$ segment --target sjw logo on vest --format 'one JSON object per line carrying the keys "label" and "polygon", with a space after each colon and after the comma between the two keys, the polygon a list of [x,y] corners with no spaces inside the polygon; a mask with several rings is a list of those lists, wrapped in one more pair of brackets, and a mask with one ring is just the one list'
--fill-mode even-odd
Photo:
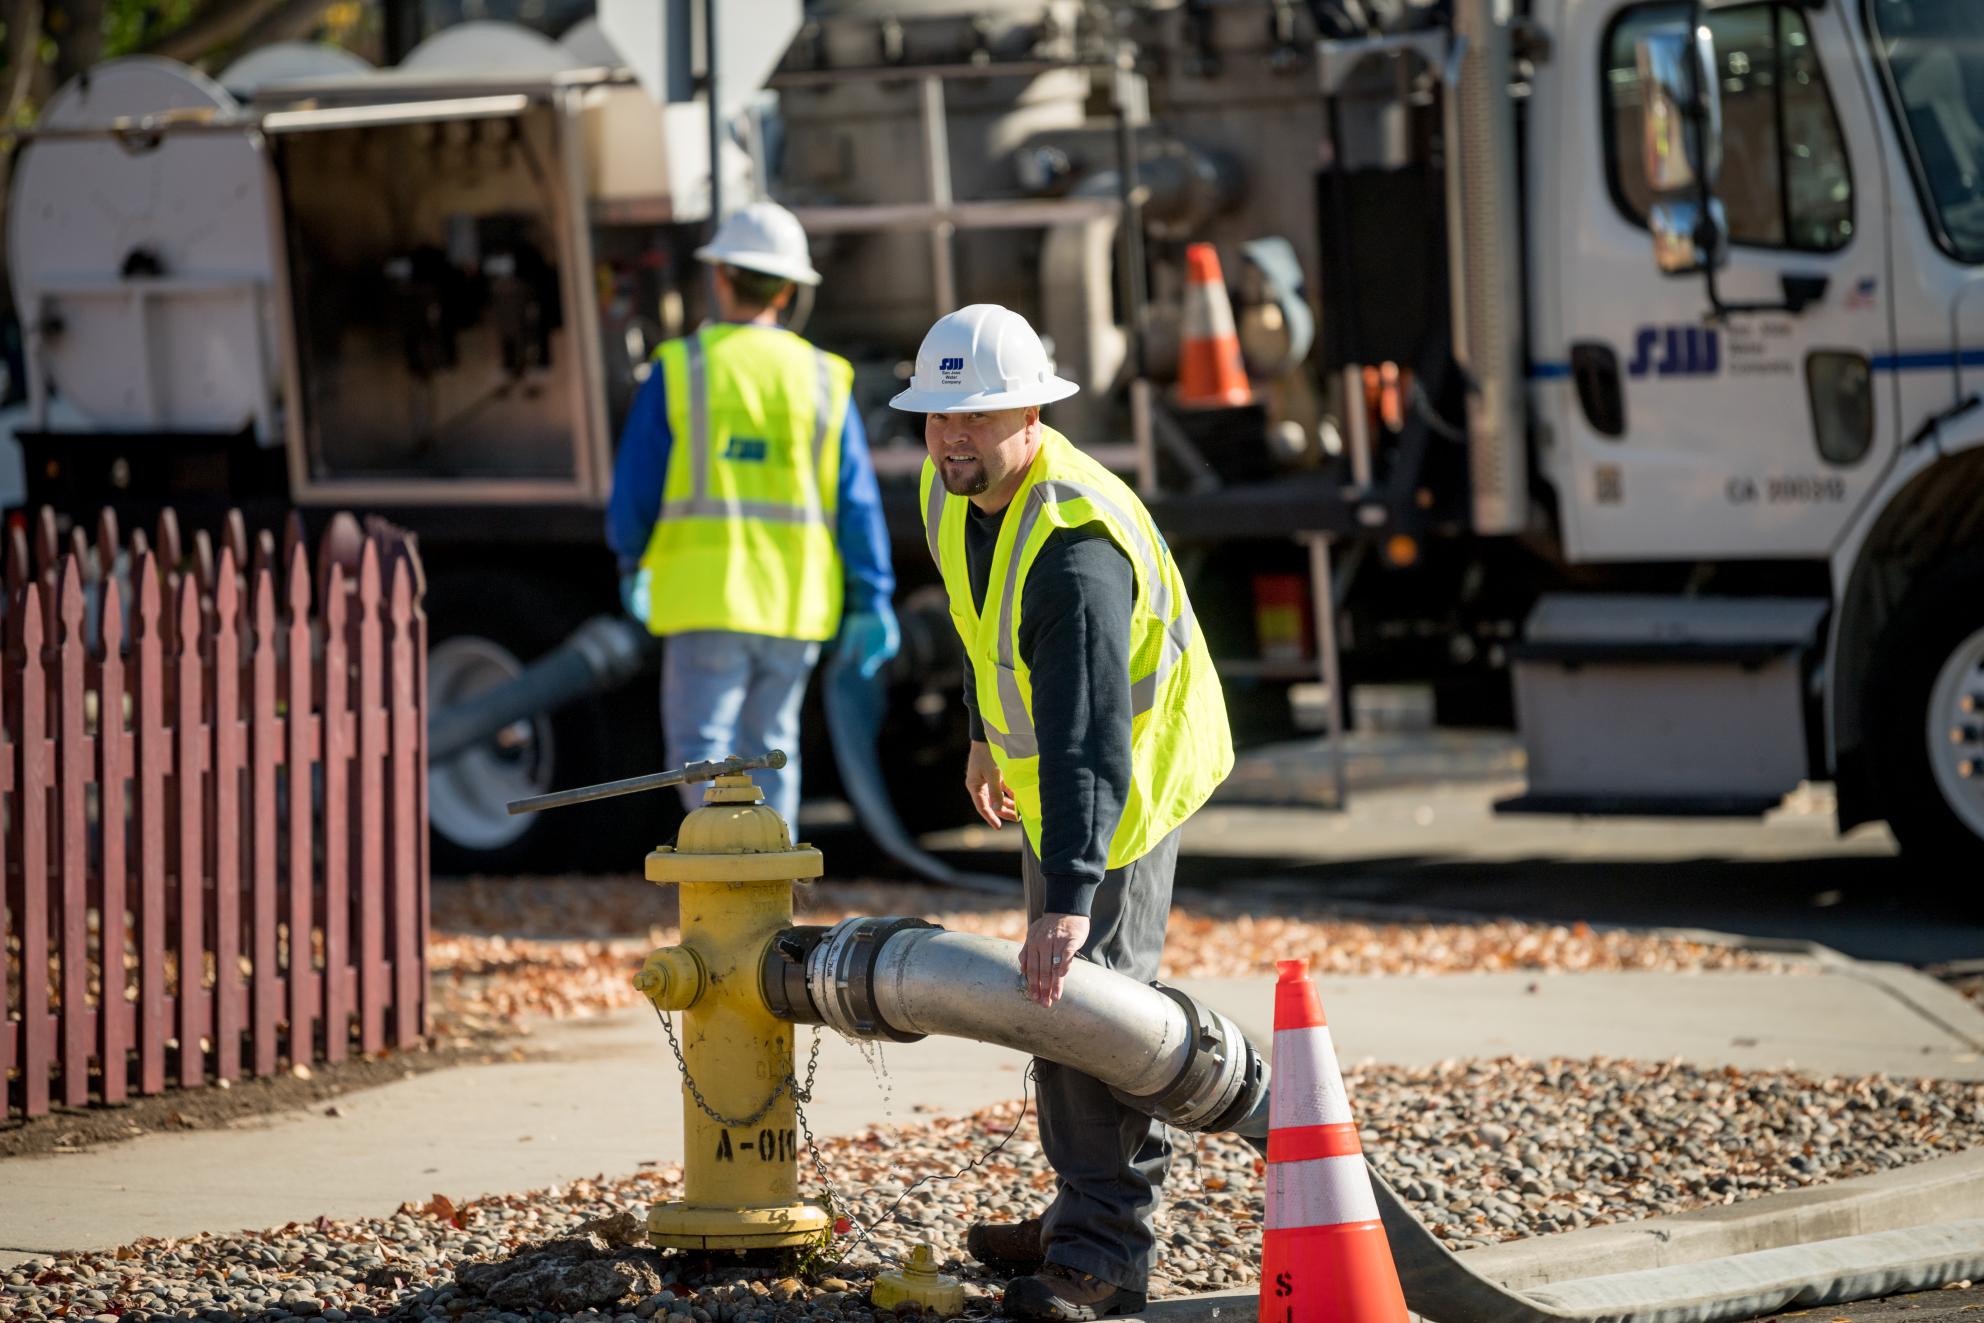
{"label": "sjw logo on vest", "polygon": [[1662,376],[1710,376],[1719,372],[1720,354],[1720,334],[1716,329],[1698,326],[1671,325],[1667,326],[1642,326],[1635,333],[1635,355],[1628,367],[1630,377]]}
{"label": "sjw logo on vest", "polygon": [[723,460],[750,463],[766,463],[770,456],[770,448],[767,440],[740,436],[733,436],[728,439],[721,456]]}

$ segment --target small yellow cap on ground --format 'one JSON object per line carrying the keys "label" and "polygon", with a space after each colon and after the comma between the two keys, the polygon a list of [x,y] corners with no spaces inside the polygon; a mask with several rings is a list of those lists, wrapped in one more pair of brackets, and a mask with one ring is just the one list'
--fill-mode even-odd
{"label": "small yellow cap on ground", "polygon": [[954,1317],[962,1312],[964,1300],[962,1284],[955,1278],[939,1274],[933,1249],[928,1243],[919,1243],[912,1249],[908,1262],[899,1269],[878,1273],[871,1294],[876,1309],[894,1309],[903,1304],[914,1304],[931,1310],[944,1319]]}

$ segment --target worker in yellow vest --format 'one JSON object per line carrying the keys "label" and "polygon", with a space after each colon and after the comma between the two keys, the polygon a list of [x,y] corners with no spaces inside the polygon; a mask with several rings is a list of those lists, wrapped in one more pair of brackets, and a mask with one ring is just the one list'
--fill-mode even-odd
{"label": "worker in yellow vest", "polygon": [[[818,285],[803,227],[789,211],[770,202],[753,202],[732,213],[695,257],[712,266],[718,322],[660,347],[623,430],[607,515],[607,540],[619,559],[624,606],[665,640],[661,698],[668,759],[673,766],[780,748],[789,756],[783,771],[756,773],[771,805],[796,825],[800,787],[797,743],[801,701],[823,643],[839,634],[839,655],[871,679],[896,651],[901,636],[889,601],[895,586],[888,537],[861,417],[851,403],[852,367],[778,324],[798,284]],[[696,807],[702,787],[684,786],[684,807]]]}
{"label": "worker in yellow vest", "polygon": [[[1041,420],[1041,407],[1079,389],[1056,375],[1038,336],[1020,315],[997,305],[972,305],[940,319],[922,341],[910,386],[890,403],[926,417],[921,495],[928,547],[941,574],[967,663],[964,689],[972,735],[964,780],[968,796],[988,825],[1020,824],[1022,872],[1029,922],[1020,960],[1029,993],[1045,1007],[1059,998],[1070,962],[1080,957],[1146,982],[1158,976],[1181,825],[1231,771],[1233,756],[1223,695],[1177,565],[1143,505],[1128,486]],[[1105,1084],[1066,1066],[1036,1060],[1042,1145],[1060,1180],[1045,1214],[1014,1224],[979,1224],[968,1231],[967,1248],[981,1262],[1018,1275],[1007,1287],[1003,1311],[1014,1318],[1088,1319],[1144,1309],[1154,1247],[1151,1220],[1171,1155],[1166,1126],[1118,1102]]]}

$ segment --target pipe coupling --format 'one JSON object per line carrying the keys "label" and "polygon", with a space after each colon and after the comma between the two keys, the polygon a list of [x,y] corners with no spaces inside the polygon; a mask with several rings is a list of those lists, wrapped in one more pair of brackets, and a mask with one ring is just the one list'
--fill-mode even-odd
{"label": "pipe coupling", "polygon": [[634,987],[662,1012],[688,1010],[701,997],[707,982],[707,975],[701,960],[692,949],[680,946],[658,948],[649,955],[633,979]]}
{"label": "pipe coupling", "polygon": [[1139,1096],[1114,1087],[1111,1094],[1121,1101],[1167,1123],[1187,1131],[1217,1133],[1232,1130],[1260,1104],[1268,1087],[1269,1071],[1259,1052],[1230,1018],[1177,989],[1160,984],[1151,985],[1173,1001],[1185,1014],[1191,1052],[1175,1077],[1161,1089]]}
{"label": "pipe coupling", "polygon": [[913,917],[852,917],[834,925],[810,951],[806,966],[806,986],[813,1008],[823,1022],[844,1035],[856,1039],[882,1039],[902,1043],[920,1041],[926,1034],[900,1031],[885,1021],[877,1008],[875,990],[877,964],[884,945],[894,936],[907,931],[938,928],[935,924]]}
{"label": "pipe coupling", "polygon": [[827,1025],[849,1038],[915,1042],[927,1035],[900,1031],[886,1023],[877,1008],[874,991],[877,964],[882,948],[890,938],[905,931],[936,928],[925,920],[903,917],[852,917],[830,927],[803,925],[783,930],[769,943],[761,970],[761,994],[773,1016],[794,1023]]}
{"label": "pipe coupling", "polygon": [[831,929],[821,925],[800,925],[779,931],[767,948],[761,968],[761,996],[770,1013],[776,1018],[793,1023],[816,1025],[824,1023],[824,1018],[815,1010],[808,982],[808,965],[811,954],[825,940]]}

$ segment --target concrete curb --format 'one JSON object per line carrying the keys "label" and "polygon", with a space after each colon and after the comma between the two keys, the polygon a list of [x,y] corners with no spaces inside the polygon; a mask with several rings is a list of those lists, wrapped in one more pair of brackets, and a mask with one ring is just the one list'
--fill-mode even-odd
{"label": "concrete curb", "polygon": [[1466,1252],[1458,1257],[1479,1272],[1511,1289],[1524,1290],[1558,1281],[1699,1262],[1735,1254],[1984,1216],[1984,1150],[1976,1150],[1900,1169],[1674,1215],[1526,1239]]}
{"label": "concrete curb", "polygon": [[1984,1012],[1969,998],[1935,977],[1908,965],[1856,961],[1840,956],[1839,972],[1879,987],[1921,1017],[1968,1044],[1974,1050],[1984,1052]]}
{"label": "concrete curb", "polygon": [[[1704,929],[1676,927],[1646,927],[1624,924],[1591,924],[1594,932],[1627,932],[1810,961],[1826,970],[1874,984],[1917,1014],[1979,1052],[1984,1052],[1984,1009],[1940,979],[1906,964],[1858,960],[1824,944],[1802,939],[1751,936]],[[1382,922],[1479,923],[1503,919],[1537,925],[1562,924],[1557,920],[1430,906],[1360,901],[1325,897],[1319,905],[1325,912],[1349,919]],[[1252,880],[1271,887],[1275,879],[1271,876]]]}
{"label": "concrete curb", "polygon": [[[1743,1253],[1984,1216],[1984,1149],[1878,1174],[1686,1213],[1520,1240],[1457,1255],[1462,1263],[1511,1290],[1523,1291],[1556,1282],[1699,1262]],[[1156,1302],[1136,1317],[1154,1323],[1253,1323],[1258,1314],[1258,1286]]]}

